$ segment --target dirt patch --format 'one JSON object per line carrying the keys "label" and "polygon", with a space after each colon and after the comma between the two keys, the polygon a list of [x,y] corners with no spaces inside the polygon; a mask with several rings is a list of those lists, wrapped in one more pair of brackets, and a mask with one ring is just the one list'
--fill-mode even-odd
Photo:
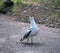
{"label": "dirt patch", "polygon": [[[33,39],[33,44],[29,43],[27,43],[27,40],[24,40],[22,44],[22,42],[20,42],[20,40],[24,35],[26,31],[29,27],[29,24],[27,23],[18,22],[10,20],[7,20],[7,19],[3,17],[4,18],[0,18],[0,25],[1,23],[0,28],[0,53],[31,53],[29,52],[34,53],[60,53],[60,35],[59,31],[60,33],[59,29],[55,28],[49,28],[44,25],[39,24],[41,25],[39,25],[40,31],[37,35],[37,36],[33,38],[34,40]],[[2,41],[3,41],[3,42],[2,43]],[[30,41],[29,40],[29,42],[30,42]]]}

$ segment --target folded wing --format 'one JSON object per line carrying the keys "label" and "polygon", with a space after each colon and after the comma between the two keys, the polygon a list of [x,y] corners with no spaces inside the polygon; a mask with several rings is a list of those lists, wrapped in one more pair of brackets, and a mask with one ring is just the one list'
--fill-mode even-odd
{"label": "folded wing", "polygon": [[28,31],[20,41],[24,40],[24,39],[28,38],[31,33],[31,31],[29,31],[29,33]]}

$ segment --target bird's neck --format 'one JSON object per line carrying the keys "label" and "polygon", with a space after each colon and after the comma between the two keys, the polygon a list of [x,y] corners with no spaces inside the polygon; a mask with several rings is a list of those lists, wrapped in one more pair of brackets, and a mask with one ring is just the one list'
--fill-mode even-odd
{"label": "bird's neck", "polygon": [[33,18],[30,22],[31,24],[32,29],[33,28],[37,28],[37,26],[34,19]]}

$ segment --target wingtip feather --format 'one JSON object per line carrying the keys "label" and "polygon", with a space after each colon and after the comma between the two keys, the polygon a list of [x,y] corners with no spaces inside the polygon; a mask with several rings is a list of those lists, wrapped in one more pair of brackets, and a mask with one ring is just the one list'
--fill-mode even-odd
{"label": "wingtip feather", "polygon": [[21,42],[23,39],[20,39]]}

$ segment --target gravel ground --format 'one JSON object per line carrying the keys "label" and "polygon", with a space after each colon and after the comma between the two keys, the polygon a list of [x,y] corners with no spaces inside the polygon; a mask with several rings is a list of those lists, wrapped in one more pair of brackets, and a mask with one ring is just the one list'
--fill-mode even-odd
{"label": "gravel ground", "polygon": [[26,31],[26,29],[30,28],[29,27],[29,24],[27,23],[18,22],[14,21],[8,20],[5,18],[1,18],[0,16],[0,53],[60,53],[60,33],[59,29],[55,28],[49,28],[43,25],[38,25],[39,29],[40,27],[40,32],[37,34],[38,35],[34,37],[33,44],[29,43],[31,42],[27,43],[27,40],[25,40],[21,43],[19,40],[22,38]]}

